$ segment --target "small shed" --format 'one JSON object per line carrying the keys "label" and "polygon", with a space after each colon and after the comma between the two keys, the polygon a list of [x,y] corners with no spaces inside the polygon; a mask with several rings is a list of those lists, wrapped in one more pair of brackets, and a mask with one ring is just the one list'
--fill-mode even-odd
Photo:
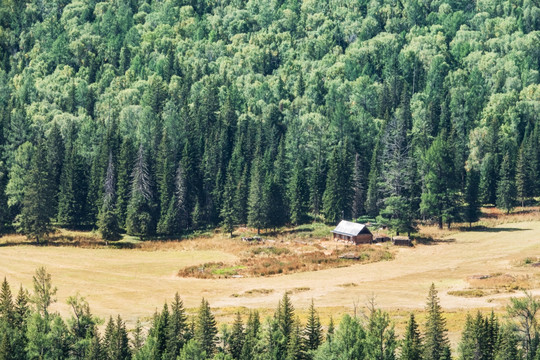
{"label": "small shed", "polygon": [[376,234],[373,239],[373,243],[379,243],[388,242],[392,239],[386,235]]}
{"label": "small shed", "polygon": [[392,238],[394,246],[395,245],[402,246],[412,246],[412,243],[409,237],[405,236],[395,236]]}
{"label": "small shed", "polygon": [[373,235],[369,230],[366,225],[342,220],[332,232],[334,241],[339,241],[357,244],[368,244],[372,243],[373,239]]}

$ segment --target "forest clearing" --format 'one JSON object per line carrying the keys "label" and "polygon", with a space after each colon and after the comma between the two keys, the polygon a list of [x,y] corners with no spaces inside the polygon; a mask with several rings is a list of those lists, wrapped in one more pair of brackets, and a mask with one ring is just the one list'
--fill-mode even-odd
{"label": "forest clearing", "polygon": [[[129,325],[133,325],[137,318],[146,318],[178,291],[188,309],[196,309],[202,296],[209,301],[215,311],[218,321],[230,320],[235,312],[244,308],[259,309],[262,314],[270,314],[285,292],[289,292],[292,300],[300,314],[306,311],[312,299],[320,311],[323,324],[327,322],[331,314],[336,319],[343,313],[353,314],[355,306],[359,312],[371,296],[375,296],[376,305],[405,320],[409,311],[422,312],[428,288],[433,281],[438,289],[442,307],[447,312],[451,338],[453,328],[461,329],[467,311],[474,309],[503,309],[511,296],[521,296],[521,290],[527,290],[536,295],[540,294],[540,267],[531,266],[540,258],[540,220],[534,220],[536,212],[526,215],[505,217],[509,221],[523,221],[497,224],[488,217],[485,224],[493,225],[479,230],[450,232],[441,240],[408,248],[384,245],[394,256],[393,260],[281,275],[262,277],[222,278],[203,279],[176,276],[180,268],[214,262],[234,263],[249,246],[238,237],[232,238],[221,234],[175,242],[145,242],[137,249],[115,249],[102,246],[33,246],[12,244],[16,237],[4,237],[0,241],[9,246],[0,246],[0,277],[5,277],[16,288],[20,282],[26,288],[31,288],[32,275],[37,267],[45,266],[52,275],[54,285],[58,287],[58,302],[52,306],[64,316],[71,312],[65,300],[77,292],[91,304],[93,313],[103,318],[120,313]],[[298,236],[302,243],[308,243],[309,233],[302,232],[297,235],[287,235],[279,246],[295,246],[291,240]],[[343,246],[332,241],[322,240],[326,247]],[[310,234],[323,234],[319,228]]]}

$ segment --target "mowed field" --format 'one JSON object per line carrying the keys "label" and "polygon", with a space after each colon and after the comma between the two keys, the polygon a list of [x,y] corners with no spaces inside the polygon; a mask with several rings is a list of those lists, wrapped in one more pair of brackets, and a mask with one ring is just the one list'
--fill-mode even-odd
{"label": "mowed field", "polygon": [[203,279],[177,277],[178,270],[183,267],[214,261],[235,262],[236,256],[227,249],[241,240],[215,237],[212,241],[222,241],[214,250],[191,248],[187,249],[172,245],[158,250],[92,248],[21,245],[0,247],[0,278],[6,276],[15,293],[21,284],[31,290],[32,276],[37,267],[45,266],[52,275],[54,285],[58,287],[57,302],[53,307],[65,316],[71,311],[66,304],[66,298],[78,293],[87,299],[94,314],[106,319],[110,315],[121,314],[131,325],[138,317],[147,318],[178,292],[182,297],[187,308],[196,308],[204,296],[219,315],[225,316],[240,308],[256,308],[268,313],[274,309],[285,291],[290,291],[296,309],[307,309],[312,299],[325,316],[335,312],[335,318],[344,312],[352,312],[355,306],[361,308],[370,296],[375,296],[377,305],[392,312],[405,314],[408,310],[423,310],[429,286],[433,281],[439,291],[442,306],[447,311],[461,313],[465,310],[494,307],[500,309],[507,303],[509,297],[522,295],[520,289],[493,291],[482,297],[463,297],[451,295],[447,293],[471,287],[471,279],[483,275],[502,275],[519,279],[534,293],[540,295],[540,268],[520,265],[525,257],[540,257],[540,221],[504,224],[482,231],[459,232],[431,245],[418,245],[413,248],[390,247],[395,253],[395,260],[332,269],[260,278]]}

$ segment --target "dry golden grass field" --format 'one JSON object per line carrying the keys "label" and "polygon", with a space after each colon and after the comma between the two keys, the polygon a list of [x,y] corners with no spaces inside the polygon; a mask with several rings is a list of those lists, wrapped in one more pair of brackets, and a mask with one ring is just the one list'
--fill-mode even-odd
{"label": "dry golden grass field", "polygon": [[[204,279],[178,276],[179,269],[211,262],[236,263],[251,247],[236,237],[232,239],[219,234],[206,238],[196,238],[179,242],[145,243],[134,249],[114,249],[103,246],[38,246],[24,244],[22,237],[12,236],[0,239],[0,278],[6,276],[12,287],[18,288],[20,283],[31,290],[32,275],[37,267],[45,266],[52,275],[54,285],[58,287],[56,310],[65,315],[70,312],[65,299],[77,292],[88,300],[94,313],[103,318],[120,313],[131,325],[139,317],[147,317],[178,291],[188,309],[196,308],[202,296],[209,300],[219,319],[228,319],[235,311],[250,308],[260,309],[264,315],[271,313],[284,292],[289,291],[295,306],[302,317],[312,298],[320,311],[325,323],[331,314],[335,318],[346,312],[353,313],[355,306],[360,312],[369,297],[375,296],[377,305],[392,312],[399,324],[406,320],[408,311],[418,311],[420,318],[430,283],[436,284],[451,332],[462,325],[464,315],[468,310],[493,308],[498,312],[502,310],[510,297],[521,295],[524,288],[540,296],[540,267],[533,266],[540,261],[540,219],[535,211],[534,215],[510,218],[506,221],[487,223],[487,228],[470,231],[444,231],[442,240],[407,248],[385,245],[373,247],[383,248],[394,255],[394,260],[357,264],[349,266],[263,277],[221,278]],[[303,238],[300,242],[294,234],[290,234],[273,244],[295,250],[313,247],[329,252],[340,246],[331,241]],[[437,231],[430,228],[422,228],[423,232],[437,235]]]}

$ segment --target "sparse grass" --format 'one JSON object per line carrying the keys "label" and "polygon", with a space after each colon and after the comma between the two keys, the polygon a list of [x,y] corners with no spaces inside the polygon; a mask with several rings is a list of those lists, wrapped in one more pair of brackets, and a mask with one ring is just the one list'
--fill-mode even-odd
{"label": "sparse grass", "polygon": [[521,290],[529,290],[535,282],[529,275],[517,275],[498,273],[494,273],[487,276],[474,276],[467,279],[467,280],[471,286],[479,290],[492,290],[496,292],[513,292]]}
{"label": "sparse grass", "polygon": [[338,286],[346,288],[355,287],[360,286],[356,283],[351,282],[349,283],[339,284]]}
{"label": "sparse grass", "polygon": [[487,295],[487,293],[480,289],[468,289],[464,290],[460,290],[448,291],[448,294],[453,296],[464,297],[482,297]]}

